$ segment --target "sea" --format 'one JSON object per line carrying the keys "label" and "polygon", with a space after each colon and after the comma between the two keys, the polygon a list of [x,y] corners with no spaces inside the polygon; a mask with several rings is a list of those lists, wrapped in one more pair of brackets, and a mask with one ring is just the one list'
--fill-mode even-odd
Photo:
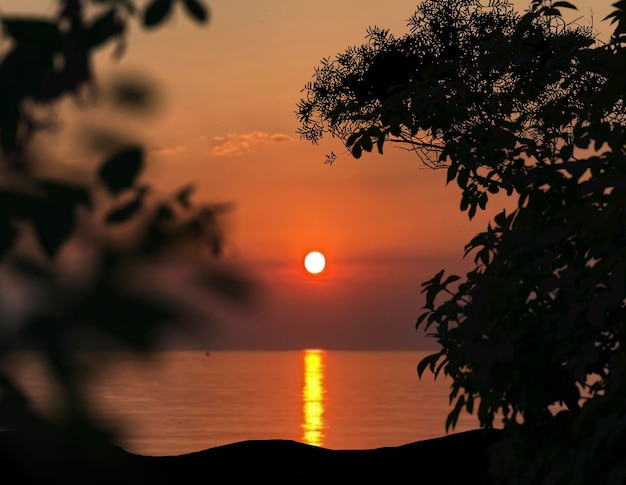
{"label": "sea", "polygon": [[[85,355],[85,361],[94,370],[84,383],[90,405],[102,423],[117,430],[117,443],[130,452],[155,456],[181,454],[246,440],[288,439],[333,449],[364,449],[394,446],[446,435],[445,420],[451,408],[449,401],[450,381],[440,376],[436,381],[427,370],[421,381],[417,376],[416,364],[431,352],[361,351],[326,351],[317,348],[298,351],[161,351],[148,358],[138,358],[122,352],[101,352]],[[45,368],[34,354],[23,354],[12,365],[16,376],[44,414],[54,407],[56,392],[49,382]],[[475,416],[462,414],[453,433],[478,428],[478,422]]]}

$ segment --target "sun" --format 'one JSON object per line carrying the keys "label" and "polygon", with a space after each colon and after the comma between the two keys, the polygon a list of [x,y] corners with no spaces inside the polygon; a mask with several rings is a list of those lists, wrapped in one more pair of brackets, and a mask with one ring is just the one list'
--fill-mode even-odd
{"label": "sun", "polygon": [[317,251],[314,251],[307,254],[304,260],[304,264],[305,268],[309,273],[314,274],[318,274],[324,270],[326,262],[323,254]]}

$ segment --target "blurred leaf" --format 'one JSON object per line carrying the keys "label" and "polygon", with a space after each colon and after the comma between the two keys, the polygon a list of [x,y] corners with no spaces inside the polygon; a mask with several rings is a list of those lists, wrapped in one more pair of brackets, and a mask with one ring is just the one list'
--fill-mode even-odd
{"label": "blurred leaf", "polygon": [[253,295],[255,289],[251,281],[243,276],[232,271],[216,268],[204,268],[193,281],[210,291],[215,292],[221,296],[241,303],[248,302]]}
{"label": "blurred leaf", "polygon": [[110,212],[105,219],[106,223],[116,224],[125,222],[138,213],[141,208],[142,200],[144,198],[139,195],[128,202],[115,209]]}
{"label": "blurred leaf", "polygon": [[148,113],[152,112],[157,106],[158,97],[156,87],[148,80],[136,75],[127,74],[123,76],[118,76],[112,81],[110,86],[112,103],[119,108]]}
{"label": "blurred leaf", "polygon": [[139,146],[131,146],[118,152],[108,159],[101,167],[98,175],[101,182],[108,188],[111,193],[116,194],[123,190],[132,186],[143,167],[144,162],[143,159],[144,155],[143,148]]}
{"label": "blurred leaf", "polygon": [[81,128],[80,139],[80,143],[87,149],[99,153],[111,153],[111,151],[119,151],[132,144],[127,134],[120,131],[104,128],[97,126],[85,126]]}
{"label": "blurred leaf", "polygon": [[161,204],[157,209],[155,215],[155,221],[160,222],[168,220],[172,220],[174,217],[174,213],[170,207],[166,204]]}
{"label": "blurred leaf", "polygon": [[60,48],[62,37],[56,24],[47,20],[35,20],[30,17],[26,17],[22,18],[18,17],[5,17],[2,21],[3,29],[5,33],[19,44],[23,45],[46,46],[49,48]]}
{"label": "blurred leaf", "polygon": [[190,200],[189,199],[191,195],[196,189],[193,184],[189,184],[178,190],[175,194],[175,200],[179,202],[186,210],[191,208]]}
{"label": "blurred leaf", "polygon": [[126,39],[122,36],[120,36],[117,41],[117,43],[114,50],[112,54],[112,57],[117,60],[121,59],[122,55],[123,56],[127,49],[127,44]]}
{"label": "blurred leaf", "polygon": [[234,210],[236,206],[234,202],[223,202],[221,203],[216,203],[208,205],[203,205],[200,209],[200,213],[206,212],[206,214],[212,218],[218,214],[222,214],[230,212]]}
{"label": "blurred leaf", "polygon": [[12,247],[17,235],[16,231],[12,224],[4,217],[0,217],[0,258],[2,258],[8,250]]}
{"label": "blurred leaf", "polygon": [[28,418],[27,415],[31,409],[29,396],[23,392],[20,385],[4,372],[0,371],[0,426],[6,429],[11,429],[16,426],[24,425],[24,418]]}
{"label": "blurred leaf", "polygon": [[56,201],[62,201],[71,206],[75,206],[81,204],[91,208],[91,199],[90,192],[85,187],[75,184],[52,181],[42,181],[38,185],[44,189],[49,199]]}
{"label": "blurred leaf", "polygon": [[150,4],[149,4],[145,11],[143,21],[145,27],[152,28],[157,26],[164,21],[171,12],[172,8],[172,0],[155,0]]}
{"label": "blurred leaf", "polygon": [[79,322],[89,323],[102,332],[130,346],[132,350],[143,351],[150,350],[154,345],[157,336],[162,328],[176,319],[178,313],[174,307],[161,299],[150,298],[146,296],[134,295],[105,285],[96,288],[79,303],[76,310],[76,317]]}
{"label": "blurred leaf", "polygon": [[171,244],[175,244],[177,240],[182,239],[184,235],[179,233],[165,232],[160,221],[157,220],[150,224],[143,236],[141,244],[141,249],[144,254],[154,253],[167,248]]}
{"label": "blurred leaf", "polygon": [[17,144],[18,126],[21,114],[19,108],[18,99],[14,99],[13,103],[4,102],[2,108],[3,108],[0,112],[0,147],[4,153],[9,153],[13,151]]}
{"label": "blurred leaf", "polygon": [[87,39],[87,45],[91,48],[99,47],[101,45],[124,32],[124,23],[119,18],[114,8],[99,17],[94,21],[91,24],[87,29],[86,35]]}
{"label": "blurred leaf", "polygon": [[35,260],[19,256],[11,258],[7,263],[8,266],[23,274],[35,279],[48,281],[52,281],[54,274],[52,270],[48,267],[43,265]]}
{"label": "blurred leaf", "polygon": [[39,211],[41,204],[41,199],[35,195],[9,190],[4,191],[0,190],[0,213],[6,217],[15,217],[28,220],[32,219]]}
{"label": "blurred leaf", "polygon": [[[3,129],[17,130],[17,123],[25,121],[25,117],[20,105],[24,97],[30,96],[37,100],[45,86],[45,82],[53,65],[54,51],[52,45],[44,44],[16,44],[3,59],[0,69],[0,75],[2,79],[2,109],[0,119]],[[12,133],[14,139],[20,133]],[[3,132],[3,140],[5,136]]]}
{"label": "blurred leaf", "polygon": [[75,222],[74,209],[73,205],[56,202],[52,202],[47,204],[43,204],[39,211],[33,218],[34,227],[39,241],[46,254],[49,258],[53,258],[56,254],[64,242],[66,242],[74,229]]}
{"label": "blurred leaf", "polygon": [[197,21],[201,23],[206,23],[209,17],[207,8],[198,0],[183,0],[186,8],[190,15]]}

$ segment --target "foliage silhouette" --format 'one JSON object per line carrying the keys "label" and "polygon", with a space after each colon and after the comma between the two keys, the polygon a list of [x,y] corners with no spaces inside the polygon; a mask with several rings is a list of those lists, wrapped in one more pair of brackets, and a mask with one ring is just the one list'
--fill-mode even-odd
{"label": "foliage silhouette", "polygon": [[370,29],[368,44],[322,62],[299,105],[302,136],[316,142],[325,132],[342,139],[354,157],[390,142],[410,146],[430,167],[447,169],[447,183],[456,180],[462,191],[460,208],[472,217],[478,208],[485,209],[489,194],[504,190],[518,199],[517,208],[509,214],[503,211],[464,248],[474,255],[475,268],[463,278],[441,272],[423,284],[427,302],[416,323],[426,328],[442,347],[417,365],[420,377],[426,369],[452,376],[450,400],[454,405],[445,426],[453,429],[462,410],[478,415],[481,427],[490,428],[501,418],[505,438],[492,448],[492,470],[496,478],[506,483],[624,483],[626,470],[620,451],[626,443],[625,335],[626,309],[626,189],[624,96],[626,55],[626,2],[617,2],[609,18],[617,26],[608,44],[595,43],[590,31],[565,24],[559,9],[576,8],[568,2],[534,0],[525,15],[515,14],[507,1],[489,2],[489,7],[473,0],[426,1],[420,5],[410,22],[412,33],[396,39],[386,31]]}
{"label": "foliage silhouette", "polygon": [[[250,297],[251,286],[242,276],[208,264],[221,250],[223,239],[217,220],[227,205],[195,205],[191,199],[193,187],[188,185],[171,195],[165,195],[140,180],[147,163],[145,147],[104,132],[91,133],[91,143],[103,159],[96,171],[79,183],[60,172],[53,179],[38,170],[42,163],[31,147],[36,136],[56,126],[45,109],[70,96],[82,106],[101,95],[92,71],[93,56],[98,49],[115,44],[115,57],[123,55],[129,23],[138,17],[146,29],[162,25],[179,3],[195,22],[207,23],[209,10],[198,0],[153,0],[141,11],[132,0],[61,0],[57,14],[50,18],[2,16],[6,50],[0,62],[0,146],[1,150],[0,211],[0,270],[9,283],[26,282],[31,300],[28,310],[15,316],[6,298],[0,313],[0,427],[23,433],[44,444],[44,436],[61,436],[83,453],[107,431],[94,419],[86,405],[81,382],[90,373],[74,351],[95,345],[99,348],[110,344],[142,353],[154,349],[160,335],[168,327],[185,323],[190,310],[173,295],[154,295],[144,283],[135,282],[144,268],[156,268],[167,262],[186,263],[191,269],[187,277],[194,285],[239,304]],[[37,350],[61,392],[55,416],[45,418],[33,410],[27,395],[10,372],[12,351],[25,348]],[[113,105],[131,110],[150,112],[155,93],[140,78],[118,78],[111,86]],[[75,280],[60,265],[59,256],[70,245],[75,252],[89,254],[93,270],[87,278]],[[117,227],[135,234],[130,242],[115,239]],[[57,441],[41,453],[53,452]]]}

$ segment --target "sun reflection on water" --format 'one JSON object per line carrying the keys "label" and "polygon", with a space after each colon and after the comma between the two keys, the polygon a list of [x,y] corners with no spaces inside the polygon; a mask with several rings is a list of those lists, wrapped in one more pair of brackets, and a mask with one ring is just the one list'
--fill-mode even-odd
{"label": "sun reflection on water", "polygon": [[303,377],[302,400],[302,442],[316,446],[323,446],[325,425],[324,414],[325,396],[326,392],[324,382],[324,351],[320,350],[305,350],[303,353]]}

